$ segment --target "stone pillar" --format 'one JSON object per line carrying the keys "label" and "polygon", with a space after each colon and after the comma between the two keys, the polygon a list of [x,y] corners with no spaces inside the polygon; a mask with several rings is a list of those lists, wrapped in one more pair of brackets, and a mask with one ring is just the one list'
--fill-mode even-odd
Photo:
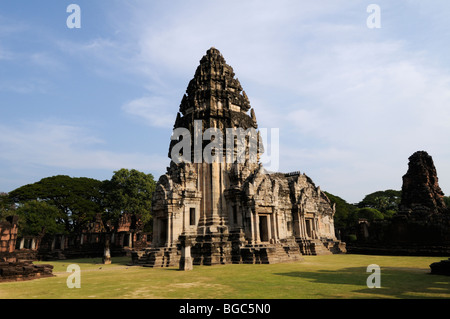
{"label": "stone pillar", "polygon": [[33,250],[37,247],[36,246],[35,238],[32,238],[31,241],[31,245],[30,249]]}
{"label": "stone pillar", "polygon": [[65,249],[65,236],[63,235],[61,236],[60,245],[60,249],[63,250]]}
{"label": "stone pillar", "polygon": [[260,243],[261,241],[259,227],[259,217],[258,213],[255,212],[254,218],[255,222],[255,229],[256,243]]}
{"label": "stone pillar", "polygon": [[275,243],[278,242],[279,236],[279,231],[278,214],[278,209],[274,209],[274,211],[272,215],[273,234],[272,236],[274,240]]}
{"label": "stone pillar", "polygon": [[154,218],[153,223],[153,234],[152,247],[159,247],[160,245],[160,219],[158,218]]}
{"label": "stone pillar", "polygon": [[167,234],[166,247],[170,247],[172,244],[172,227],[173,217],[173,213],[169,213],[168,215],[167,230]]}
{"label": "stone pillar", "polygon": [[132,248],[133,246],[133,233],[130,232],[129,235],[129,248]]}
{"label": "stone pillar", "polygon": [[20,244],[19,249],[23,249],[24,247],[24,243],[25,239],[23,237],[20,242]]}
{"label": "stone pillar", "polygon": [[302,236],[300,237],[305,238],[309,238],[309,237],[306,230],[306,221],[304,217],[300,215],[301,217],[300,223],[301,221]]}
{"label": "stone pillar", "polygon": [[181,256],[179,264],[179,270],[187,271],[193,269],[193,261],[191,255],[191,241],[184,236],[180,236],[181,246]]}
{"label": "stone pillar", "polygon": [[250,221],[251,235],[251,243],[252,245],[255,244],[255,229],[254,218],[253,213],[249,207],[248,215],[249,213],[250,217]]}
{"label": "stone pillar", "polygon": [[109,234],[105,234],[104,251],[103,257],[102,260],[103,264],[110,264],[112,263],[110,249],[110,236]]}
{"label": "stone pillar", "polygon": [[268,241],[271,242],[272,242],[273,237],[272,228],[272,215],[274,214],[269,214],[271,215],[267,215],[266,219],[267,225],[267,233]]}

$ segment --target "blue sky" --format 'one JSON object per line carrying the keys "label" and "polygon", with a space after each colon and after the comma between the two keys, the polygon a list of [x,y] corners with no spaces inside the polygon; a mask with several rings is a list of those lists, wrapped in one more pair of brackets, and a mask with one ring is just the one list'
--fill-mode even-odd
{"label": "blue sky", "polygon": [[[280,128],[280,172],[301,171],[308,175],[323,189],[352,202],[359,202],[366,194],[379,190],[401,188],[402,175],[406,173],[409,155],[423,149],[433,156],[442,190],[447,194],[450,190],[450,59],[449,51],[450,25],[448,21],[449,1],[360,1],[356,0],[290,1],[233,0],[227,1],[61,1],[1,0],[0,8],[0,191],[6,192],[48,176],[63,174],[107,180],[120,168],[134,168],[159,177],[170,163],[167,155],[171,132],[182,96],[201,58],[211,46],[218,48],[233,68],[249,98],[261,128]],[[73,2],[81,7],[81,29],[68,29],[66,7]],[[367,6],[372,3],[379,5],[381,12],[381,29],[367,28]]]}

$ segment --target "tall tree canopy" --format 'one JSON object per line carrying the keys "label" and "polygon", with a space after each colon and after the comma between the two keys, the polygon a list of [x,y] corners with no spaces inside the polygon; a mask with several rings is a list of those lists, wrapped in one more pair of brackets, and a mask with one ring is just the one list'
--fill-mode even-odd
{"label": "tall tree canopy", "polygon": [[367,207],[376,209],[385,215],[392,215],[393,213],[398,211],[399,206],[401,199],[401,191],[393,190],[389,189],[384,191],[377,191],[373,193],[366,195],[362,201],[358,203],[358,207],[363,208]]}
{"label": "tall tree canopy", "polygon": [[357,220],[357,216],[354,212],[358,209],[355,205],[347,203],[346,201],[338,196],[325,192],[330,201],[336,205],[336,212],[334,218],[335,228],[342,230],[348,227]]}
{"label": "tall tree canopy", "polygon": [[32,200],[27,202],[19,207],[16,211],[16,213],[19,217],[19,231],[20,235],[39,236],[37,235],[63,233],[65,230],[63,224],[58,224],[57,221],[61,216],[61,212],[55,207],[45,202],[41,202],[36,200]]}
{"label": "tall tree canopy", "polygon": [[140,216],[143,223],[148,224],[151,219],[151,208],[152,196],[156,186],[154,179],[152,174],[147,174],[133,169],[129,170],[124,168],[114,172],[114,174],[110,180],[103,183],[103,189],[105,196],[104,202],[106,209],[106,219],[114,221],[117,220],[120,215],[125,212]]}
{"label": "tall tree canopy", "polygon": [[65,225],[66,231],[79,231],[84,225],[92,220],[96,213],[102,212],[102,195],[101,190],[102,182],[97,180],[85,177],[75,178],[63,175],[45,178],[36,183],[23,186],[13,191],[9,194],[9,198],[15,203],[22,205],[30,201],[35,201],[44,202],[57,208],[60,213],[57,217],[57,223],[61,223]]}
{"label": "tall tree canopy", "polygon": [[15,210],[15,206],[14,204],[9,197],[8,193],[0,192],[0,221],[4,219],[8,216],[13,215]]}

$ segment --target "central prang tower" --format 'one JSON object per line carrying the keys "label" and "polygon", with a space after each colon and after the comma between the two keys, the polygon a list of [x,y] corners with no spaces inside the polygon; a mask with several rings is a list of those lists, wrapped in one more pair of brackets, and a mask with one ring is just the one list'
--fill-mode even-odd
{"label": "central prang tower", "polygon": [[[255,132],[258,127],[254,111],[234,72],[217,49],[211,47],[202,59],[182,99],[175,123],[169,150],[171,161],[166,173],[160,177],[154,195],[152,204],[153,218],[152,248],[132,254],[135,263],[150,266],[176,266],[180,259],[182,245],[191,245],[193,263],[207,265],[231,263],[267,263],[300,260],[302,254],[316,254],[346,251],[344,245],[335,239],[333,217],[335,211],[326,195],[305,175],[298,172],[287,174],[268,174],[259,162],[259,157],[263,150],[258,134],[246,134],[244,156],[238,160],[238,149],[226,147],[225,138],[229,139],[229,129],[241,129],[246,132]],[[253,142],[257,146],[254,154],[248,149]],[[178,145],[188,142],[189,147],[180,150]],[[223,148],[208,149],[212,143]],[[174,134],[180,129],[183,133],[182,138]],[[231,145],[236,146],[236,139],[233,135]],[[215,159],[211,161],[204,157],[209,154]],[[180,155],[184,157],[184,161],[179,160]]]}

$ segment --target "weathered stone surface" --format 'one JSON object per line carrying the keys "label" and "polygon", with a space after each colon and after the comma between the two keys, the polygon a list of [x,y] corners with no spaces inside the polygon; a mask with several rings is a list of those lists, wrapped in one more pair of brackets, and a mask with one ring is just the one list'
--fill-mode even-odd
{"label": "weathered stone surface", "polygon": [[439,186],[436,168],[435,168],[432,157],[425,151],[417,151],[409,159],[408,169],[407,173],[403,176],[402,197],[400,207],[402,211],[409,211],[414,214],[428,215],[434,213],[442,213],[447,209],[443,199],[444,194]]}
{"label": "weathered stone surface", "polygon": [[18,258],[25,256],[22,254],[17,254],[15,250],[18,230],[17,222],[19,218],[16,216],[11,216],[4,222],[0,222],[0,282],[26,280],[53,276],[52,272],[53,266],[51,265],[34,265],[31,260],[22,260]]}
{"label": "weathered stone surface", "polygon": [[[231,152],[217,152],[218,162],[196,162],[195,157],[200,155],[209,141],[202,140],[200,150],[195,148],[196,137],[209,128],[217,128],[225,137],[228,128],[257,129],[256,115],[232,68],[217,49],[211,48],[202,59],[182,99],[173,129],[186,128],[191,136],[191,161],[179,163],[172,159],[166,173],[160,177],[155,190],[152,203],[154,229],[153,234],[152,249],[133,253],[133,262],[155,267],[176,265],[180,260],[182,242],[186,240],[191,244],[191,256],[194,265],[209,265],[233,263],[268,263],[300,260],[302,254],[316,254],[336,252],[345,252],[345,244],[336,241],[333,218],[335,209],[325,194],[304,174],[297,172],[290,174],[269,174],[257,160],[263,151],[262,143],[258,144],[256,154],[246,153],[244,161],[227,161]],[[169,157],[179,140],[172,140],[169,149]],[[259,142],[259,135],[250,136],[250,142]],[[195,130],[199,120],[201,124],[200,133]]]}
{"label": "weathered stone surface", "polygon": [[45,264],[35,265],[30,261],[18,261],[14,262],[0,262],[0,282],[28,280],[47,277],[52,277],[53,266]]}
{"label": "weathered stone surface", "polygon": [[18,216],[11,216],[6,218],[8,219],[4,222],[0,222],[0,254],[5,253],[10,253],[14,252],[16,243],[18,230],[17,224]]}

